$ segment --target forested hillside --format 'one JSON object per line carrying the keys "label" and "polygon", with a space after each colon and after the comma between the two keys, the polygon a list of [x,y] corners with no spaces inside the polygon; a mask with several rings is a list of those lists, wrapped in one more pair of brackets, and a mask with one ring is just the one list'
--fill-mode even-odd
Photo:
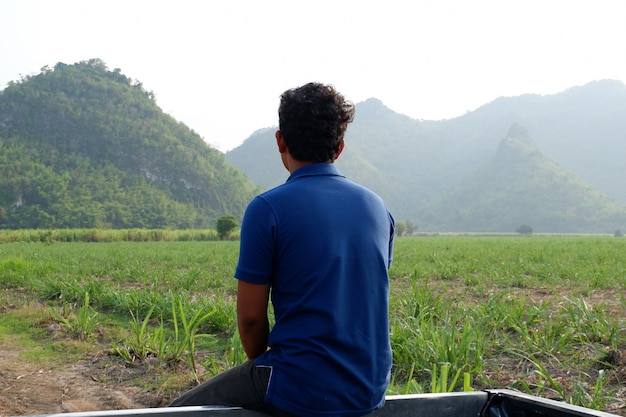
{"label": "forested hillside", "polygon": [[0,93],[0,228],[192,228],[213,227],[216,218],[227,213],[241,217],[248,201],[258,190],[241,171],[225,161],[223,154],[208,146],[199,135],[161,110],[155,102],[153,93],[146,91],[141,84],[128,78],[118,68],[110,72],[102,60],[94,59],[71,65],[60,63],[53,68],[44,68],[40,74],[12,83]]}
{"label": "forested hillside", "polygon": [[[626,86],[620,82],[607,80],[592,83],[549,96],[527,95],[509,98],[500,98],[458,118],[438,121],[416,120],[395,112],[375,98],[357,104],[356,117],[346,133],[346,148],[336,164],[343,173],[380,194],[398,219],[412,221],[421,231],[513,232],[522,224],[528,224],[538,232],[612,233],[618,229],[626,230],[626,164],[623,157],[626,153]],[[226,154],[226,159],[239,167],[257,184],[268,188],[285,181],[288,175],[280,163],[273,137],[274,128],[257,131],[241,145]],[[523,131],[527,139],[521,142],[508,137],[513,131]],[[522,143],[532,143],[532,153]],[[502,158],[505,149],[509,149],[508,158]],[[511,157],[512,150],[518,152],[516,159]]]}

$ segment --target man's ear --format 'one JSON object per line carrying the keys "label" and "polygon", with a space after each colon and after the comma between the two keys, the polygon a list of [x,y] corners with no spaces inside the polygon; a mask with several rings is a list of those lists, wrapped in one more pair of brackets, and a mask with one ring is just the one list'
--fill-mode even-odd
{"label": "man's ear", "polygon": [[275,134],[277,144],[279,152],[282,154],[288,152],[288,150],[287,146],[285,142],[283,133],[281,130],[277,130]]}
{"label": "man's ear", "polygon": [[335,160],[337,160],[342,152],[344,148],[345,144],[344,140],[342,139],[340,143],[338,151],[336,155],[335,156]]}

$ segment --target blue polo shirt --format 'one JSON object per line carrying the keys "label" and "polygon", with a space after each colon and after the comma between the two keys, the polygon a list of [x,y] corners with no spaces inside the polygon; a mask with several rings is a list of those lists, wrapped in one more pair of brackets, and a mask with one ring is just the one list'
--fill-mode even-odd
{"label": "blue polo shirt", "polygon": [[256,359],[256,365],[271,367],[271,374],[265,400],[276,407],[303,417],[337,417],[362,415],[382,406],[389,379],[392,359],[389,337],[388,305],[389,293],[388,271],[392,258],[394,221],[381,198],[369,190],[345,178],[331,163],[305,165],[294,172],[285,183],[254,198],[246,210],[242,225],[239,261],[234,275],[238,279],[257,284],[270,284],[275,323],[269,334],[269,350]]}

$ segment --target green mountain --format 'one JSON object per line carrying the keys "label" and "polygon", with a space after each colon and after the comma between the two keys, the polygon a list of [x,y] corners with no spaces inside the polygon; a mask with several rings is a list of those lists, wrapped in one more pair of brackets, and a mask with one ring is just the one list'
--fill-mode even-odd
{"label": "green mountain", "polygon": [[[346,176],[374,190],[384,198],[397,219],[410,220],[423,231],[474,231],[513,232],[524,222],[538,232],[581,232],[612,233],[617,229],[626,229],[626,188],[624,184],[626,169],[623,159],[626,152],[626,87],[622,82],[606,80],[570,89],[558,94],[545,96],[531,95],[498,99],[460,117],[438,121],[416,120],[394,112],[377,99],[370,99],[357,104],[356,118],[346,133],[346,148],[336,164]],[[284,182],[288,175],[280,163],[273,137],[273,129],[265,129],[255,133],[241,145],[226,154],[226,159],[243,170],[251,180],[266,189]],[[526,166],[533,166],[533,175],[505,164],[494,171],[494,154],[497,160],[508,137],[510,127],[523,125],[541,158],[526,161]],[[510,211],[527,205],[527,210],[513,219]],[[496,184],[493,179],[506,179],[510,185]],[[475,199],[468,207],[468,198],[473,193]],[[534,193],[519,190],[535,188]],[[551,201],[558,194],[563,198]],[[561,192],[571,193],[566,198]]]}
{"label": "green mountain", "polygon": [[94,59],[71,65],[59,63],[53,69],[44,68],[40,74],[10,84],[0,94],[0,228],[64,228],[87,227],[126,228],[192,228],[213,227],[218,216],[229,214],[241,217],[248,201],[259,190],[241,171],[225,161],[224,155],[208,146],[200,136],[162,111],[155,103],[154,95],[122,74],[118,68],[110,72],[101,60]]}

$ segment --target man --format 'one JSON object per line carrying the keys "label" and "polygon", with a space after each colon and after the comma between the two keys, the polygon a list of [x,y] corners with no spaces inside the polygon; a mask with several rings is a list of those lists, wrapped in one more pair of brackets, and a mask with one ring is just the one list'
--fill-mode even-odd
{"label": "man", "polygon": [[[389,283],[388,270],[391,264],[395,221],[377,194],[344,178],[333,164],[343,150],[345,130],[354,117],[354,106],[331,86],[313,83],[283,92],[279,109],[279,129],[276,133],[276,140],[283,163],[290,175],[286,183],[256,197],[249,204],[242,223],[239,261],[235,273],[238,283],[237,314],[240,337],[249,362],[218,375],[174,401],[173,406],[218,404],[237,406],[263,411],[274,416],[327,417],[354,417],[366,414],[383,405],[391,367],[388,314]],[[276,324],[270,329],[267,312],[270,295]]]}

